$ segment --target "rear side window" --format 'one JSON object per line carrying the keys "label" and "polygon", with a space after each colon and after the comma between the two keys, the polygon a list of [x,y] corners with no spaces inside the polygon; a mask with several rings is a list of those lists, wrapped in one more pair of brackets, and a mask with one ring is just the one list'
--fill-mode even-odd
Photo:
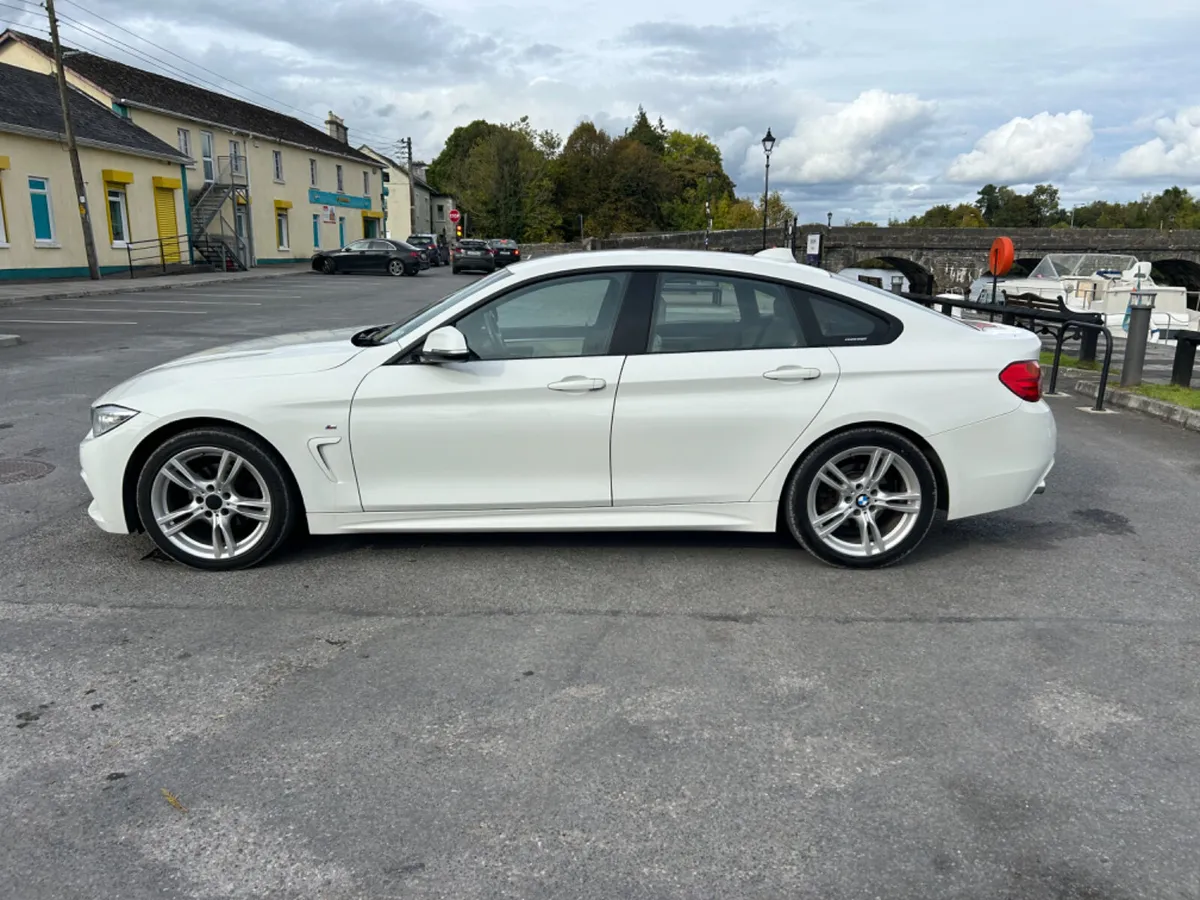
{"label": "rear side window", "polygon": [[838,346],[885,343],[892,338],[895,329],[890,319],[855,304],[796,288],[797,299],[810,315],[809,330],[815,332],[813,342],[829,346]]}
{"label": "rear side window", "polygon": [[771,282],[702,272],[663,272],[657,278],[649,347],[650,353],[668,353],[790,348],[805,346],[804,336],[788,288]]}

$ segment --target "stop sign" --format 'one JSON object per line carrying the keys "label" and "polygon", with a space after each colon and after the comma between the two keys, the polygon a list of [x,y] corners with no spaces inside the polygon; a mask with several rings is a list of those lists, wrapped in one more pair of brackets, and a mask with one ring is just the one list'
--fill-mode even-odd
{"label": "stop sign", "polygon": [[459,209],[451,209],[449,212],[449,218],[452,223],[457,224],[460,220],[461,215]]}

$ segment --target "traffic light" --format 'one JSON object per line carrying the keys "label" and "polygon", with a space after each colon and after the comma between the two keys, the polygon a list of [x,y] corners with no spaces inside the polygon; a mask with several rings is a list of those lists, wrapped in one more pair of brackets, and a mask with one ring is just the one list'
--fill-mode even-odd
{"label": "traffic light", "polygon": [[461,223],[456,226],[456,237],[462,238],[463,234],[463,229]]}

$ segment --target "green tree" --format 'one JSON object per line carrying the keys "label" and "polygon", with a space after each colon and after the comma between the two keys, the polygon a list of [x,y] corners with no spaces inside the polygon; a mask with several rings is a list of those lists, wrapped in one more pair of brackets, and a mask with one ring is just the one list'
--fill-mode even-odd
{"label": "green tree", "polygon": [[457,197],[461,194],[465,183],[467,159],[475,146],[502,127],[480,119],[466,125],[455,128],[447,139],[442,150],[429,166],[426,172],[429,183],[437,189]]}
{"label": "green tree", "polygon": [[554,239],[561,218],[554,205],[554,185],[551,173],[552,155],[557,148],[557,138],[550,132],[535,132],[526,117],[511,125],[499,128],[477,143],[468,155],[462,194],[467,209],[471,211],[476,229],[481,233],[537,242]]}
{"label": "green tree", "polygon": [[642,144],[654,153],[660,155],[664,154],[667,132],[660,117],[656,126],[650,123],[648,116],[643,107],[639,105],[638,112],[633,125],[626,131],[624,136]]}
{"label": "green tree", "polygon": [[981,188],[974,205],[979,210],[984,221],[988,225],[992,225],[1000,204],[999,190],[995,184],[989,184]]}
{"label": "green tree", "polygon": [[1028,194],[1028,202],[1032,210],[1035,226],[1049,227],[1061,219],[1061,211],[1059,205],[1059,193],[1058,189],[1049,184],[1039,184]]}
{"label": "green tree", "polygon": [[714,206],[714,228],[718,230],[754,228],[761,227],[761,210],[751,201],[743,198],[721,197]]}

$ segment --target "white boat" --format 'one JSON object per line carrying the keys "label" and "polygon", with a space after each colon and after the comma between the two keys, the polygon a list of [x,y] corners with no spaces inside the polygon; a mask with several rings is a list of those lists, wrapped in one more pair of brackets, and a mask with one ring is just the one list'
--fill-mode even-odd
{"label": "white boat", "polygon": [[[1126,336],[1130,294],[1136,291],[1155,294],[1151,323],[1150,341],[1169,341],[1175,331],[1196,330],[1200,325],[1200,312],[1188,308],[1186,288],[1157,284],[1151,277],[1152,263],[1128,255],[1088,253],[1084,254],[1049,254],[1041,260],[1028,277],[1000,279],[996,287],[996,293],[1009,296],[1026,293],[1048,298],[1061,298],[1069,309],[1103,314],[1107,325],[1115,336]],[[971,300],[981,303],[1003,302],[1003,297],[993,296],[991,277],[976,279],[971,288]]]}

